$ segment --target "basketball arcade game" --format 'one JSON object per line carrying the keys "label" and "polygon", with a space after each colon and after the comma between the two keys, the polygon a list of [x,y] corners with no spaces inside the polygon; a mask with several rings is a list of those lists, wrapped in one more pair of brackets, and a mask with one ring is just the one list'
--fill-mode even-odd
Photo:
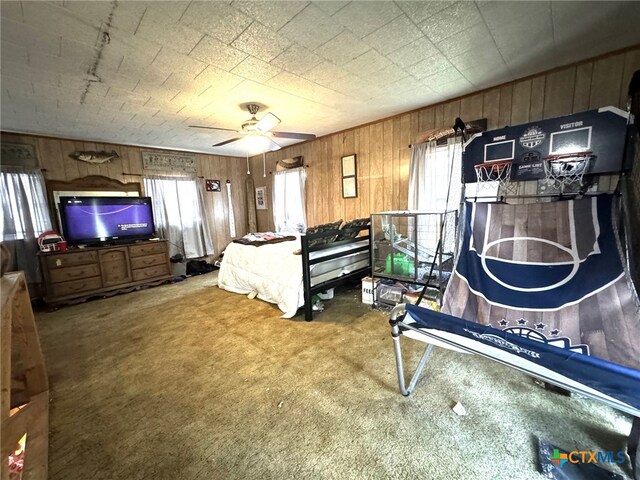
{"label": "basketball arcade game", "polygon": [[600,109],[477,134],[468,140],[465,145],[462,176],[464,185],[477,182],[480,190],[492,182],[499,182],[501,194],[516,195],[519,182],[538,181],[537,196],[585,193],[590,183],[602,174],[618,174],[630,168],[629,152],[625,152],[629,133],[627,127],[629,118],[628,114],[614,107],[605,107]]}
{"label": "basketball arcade game", "polygon": [[[638,478],[640,420],[640,308],[621,247],[624,242],[618,233],[620,196],[615,194],[583,195],[599,175],[621,174],[630,167],[628,145],[628,114],[612,107],[478,134],[466,142],[462,170],[463,184],[475,183],[479,190],[498,183],[499,197],[523,200],[526,196],[516,194],[520,182],[537,181],[537,196],[547,201],[526,203],[482,202],[468,195],[461,221],[461,242],[455,268],[446,290],[442,313],[415,306],[398,306],[392,311],[391,324],[399,386],[402,395],[409,395],[414,389],[435,345],[461,352],[478,354],[522,371],[545,382],[594,398],[635,417],[628,450]],[[429,344],[406,386],[400,340],[403,336]]]}

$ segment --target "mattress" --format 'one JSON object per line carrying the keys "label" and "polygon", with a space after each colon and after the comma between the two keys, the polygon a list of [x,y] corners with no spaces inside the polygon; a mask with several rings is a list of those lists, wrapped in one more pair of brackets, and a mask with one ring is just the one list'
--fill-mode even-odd
{"label": "mattress", "polygon": [[[353,271],[352,265],[356,263],[360,263],[364,260],[368,261],[364,266],[368,265],[369,255],[369,251],[363,251],[315,264],[311,266],[310,270],[312,279],[330,272],[342,269]],[[310,260],[315,260],[338,253],[347,252],[368,245],[368,241],[364,240],[350,244],[333,247],[323,250],[309,253]],[[321,283],[320,280],[315,283]]]}
{"label": "mattress", "polygon": [[334,268],[330,270],[325,270],[320,273],[316,272],[312,272],[311,277],[311,286],[319,285],[319,284],[339,277],[369,266],[370,264],[369,252],[362,252],[360,253],[351,255],[347,258],[335,259],[338,260],[345,260]]}
{"label": "mattress", "polygon": [[365,246],[369,244],[369,240],[360,241],[344,245],[340,245],[317,251],[311,252],[309,256],[310,259],[313,260],[331,255],[338,253],[345,252],[359,248]]}

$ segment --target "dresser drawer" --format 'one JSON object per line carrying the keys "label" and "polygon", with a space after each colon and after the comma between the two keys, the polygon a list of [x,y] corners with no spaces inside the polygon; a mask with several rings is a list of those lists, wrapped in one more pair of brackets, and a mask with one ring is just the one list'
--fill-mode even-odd
{"label": "dresser drawer", "polygon": [[88,291],[100,289],[102,286],[101,278],[99,277],[86,278],[88,279],[70,281],[51,285],[53,296],[60,297],[70,296],[76,294],[80,294]]}
{"label": "dresser drawer", "polygon": [[50,279],[52,283],[57,283],[88,278],[95,277],[100,275],[100,267],[96,264],[90,264],[88,265],[82,265],[78,266],[54,269],[50,270]]}
{"label": "dresser drawer", "polygon": [[101,266],[103,284],[105,287],[123,284],[131,281],[131,277],[127,266],[125,263],[114,261],[109,262],[103,262]]}
{"label": "dresser drawer", "polygon": [[166,252],[166,246],[165,242],[150,242],[145,244],[135,245],[129,246],[129,253],[130,257],[135,257],[144,256]]}
{"label": "dresser drawer", "polygon": [[127,259],[126,249],[112,249],[114,250],[100,251],[100,262],[112,262],[117,261],[126,263]]}
{"label": "dresser drawer", "polygon": [[89,251],[67,252],[59,254],[49,255],[46,258],[46,262],[49,268],[53,269],[57,268],[81,265],[85,265],[98,262],[98,253],[94,250]]}
{"label": "dresser drawer", "polygon": [[163,277],[169,275],[169,271],[165,263],[164,265],[155,266],[141,269],[133,270],[133,277],[134,281],[139,281],[146,280],[158,277]]}
{"label": "dresser drawer", "polygon": [[163,254],[150,255],[142,257],[136,257],[131,259],[131,266],[133,270],[137,269],[149,267],[159,265],[166,265],[167,259],[166,254],[162,253]]}

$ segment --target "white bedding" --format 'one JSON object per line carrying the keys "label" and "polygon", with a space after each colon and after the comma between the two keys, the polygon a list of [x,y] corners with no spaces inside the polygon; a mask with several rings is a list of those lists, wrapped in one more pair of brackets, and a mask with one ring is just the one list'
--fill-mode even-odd
{"label": "white bedding", "polygon": [[[301,248],[300,239],[296,240],[264,245],[258,247],[233,243],[229,244],[225,251],[218,277],[218,286],[228,291],[241,294],[248,294],[256,290],[257,297],[265,301],[276,304],[283,313],[282,318],[291,318],[304,303],[304,291],[302,273],[302,257],[293,253]],[[360,252],[336,259],[313,265],[311,269],[312,284],[316,284],[368,265],[368,252]],[[346,245],[311,253],[310,258],[317,258],[367,245],[367,240]]]}
{"label": "white bedding", "polygon": [[248,294],[254,291],[258,292],[258,298],[268,302],[277,304],[283,313],[282,318],[290,318],[295,315],[299,307],[304,304],[301,256],[293,253],[300,248],[300,241],[298,237],[296,240],[264,245],[258,247],[234,243],[230,243],[226,249],[220,268],[218,279],[218,286],[229,291],[242,294]]}

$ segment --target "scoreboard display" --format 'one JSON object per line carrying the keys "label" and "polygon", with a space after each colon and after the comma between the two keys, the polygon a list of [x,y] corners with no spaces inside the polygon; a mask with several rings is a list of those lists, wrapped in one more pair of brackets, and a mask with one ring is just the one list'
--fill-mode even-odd
{"label": "scoreboard display", "polygon": [[477,180],[475,168],[477,164],[508,160],[512,160],[511,181],[521,181],[545,178],[544,158],[550,155],[591,152],[593,158],[589,174],[603,174],[620,172],[623,168],[628,119],[628,113],[614,107],[604,107],[597,110],[593,110],[562,117],[554,118],[477,134],[466,142],[463,157],[463,183],[473,183]]}

